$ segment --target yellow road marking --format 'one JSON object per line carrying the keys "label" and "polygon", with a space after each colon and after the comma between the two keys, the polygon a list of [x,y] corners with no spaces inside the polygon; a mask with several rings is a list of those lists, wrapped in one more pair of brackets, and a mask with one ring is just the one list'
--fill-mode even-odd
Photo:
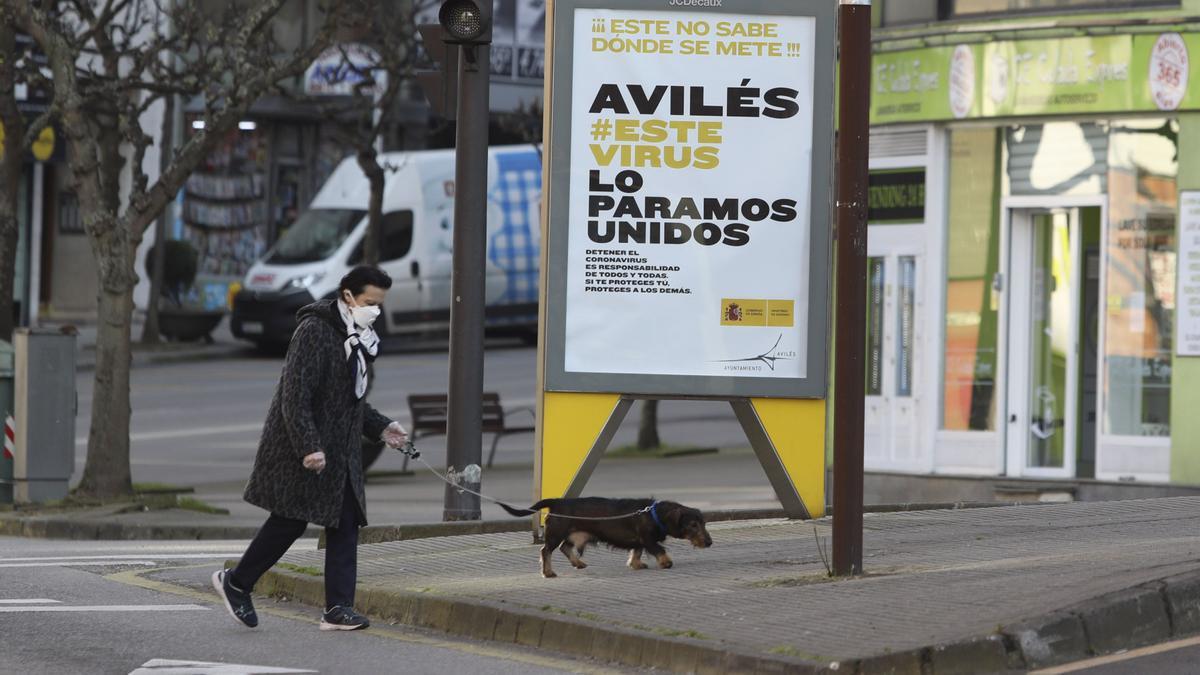
{"label": "yellow road marking", "polygon": [[[444,640],[407,632],[393,625],[373,623],[368,634],[400,642],[453,650],[478,656],[503,659],[540,667],[560,669],[569,672],[591,675],[617,675],[628,671],[594,665],[578,660],[562,659],[490,646]],[[218,604],[216,593],[199,591],[167,582],[148,579],[142,575],[170,569],[179,570],[205,567],[212,568],[212,564],[152,568],[124,571],[107,575],[103,578],[128,585],[202,601],[211,604]],[[257,613],[310,623],[314,621],[312,612],[274,607],[256,607]]]}
{"label": "yellow road marking", "polygon": [[1058,675],[1125,661],[1194,646],[1200,646],[1200,636],[1186,639],[1170,642],[1111,655],[1093,658],[1046,669],[1031,671],[1030,675]]}

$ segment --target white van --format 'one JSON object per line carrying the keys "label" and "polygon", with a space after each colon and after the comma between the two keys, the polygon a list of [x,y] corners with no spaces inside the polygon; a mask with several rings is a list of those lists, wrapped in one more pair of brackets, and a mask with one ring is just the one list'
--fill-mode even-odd
{"label": "white van", "polygon": [[[296,310],[318,299],[334,297],[341,277],[361,260],[370,185],[353,157],[341,162],[304,212],[285,232],[274,246],[248,270],[242,288],[234,297],[231,325],[233,334],[269,349],[287,344],[296,326]],[[382,154],[379,162],[388,170],[383,199],[380,265],[394,280],[376,327],[383,336],[443,329],[449,325],[455,156],[453,149]],[[536,334],[540,225],[541,161],[537,147],[526,145],[489,148],[488,175],[486,317],[489,328],[504,327],[532,335]]]}

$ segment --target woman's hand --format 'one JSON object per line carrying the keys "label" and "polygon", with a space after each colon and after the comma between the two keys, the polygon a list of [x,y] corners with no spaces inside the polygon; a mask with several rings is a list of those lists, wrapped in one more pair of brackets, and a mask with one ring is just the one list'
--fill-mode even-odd
{"label": "woman's hand", "polygon": [[325,455],[321,450],[308,455],[303,458],[303,465],[306,469],[320,473],[326,467],[326,460]]}
{"label": "woman's hand", "polygon": [[382,435],[382,439],[391,449],[398,449],[402,447],[408,439],[408,433],[399,422],[392,422],[384,431]]}

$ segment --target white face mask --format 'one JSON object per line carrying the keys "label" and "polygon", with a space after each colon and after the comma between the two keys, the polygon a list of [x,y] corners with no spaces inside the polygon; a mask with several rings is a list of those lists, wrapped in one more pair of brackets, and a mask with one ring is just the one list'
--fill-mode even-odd
{"label": "white face mask", "polygon": [[378,306],[357,306],[351,305],[347,302],[353,319],[356,325],[365,328],[370,327],[378,317],[381,311]]}
{"label": "white face mask", "polygon": [[361,307],[352,307],[351,312],[354,320],[357,325],[365,328],[371,326],[377,318],[381,311],[379,307],[375,306],[363,306]]}

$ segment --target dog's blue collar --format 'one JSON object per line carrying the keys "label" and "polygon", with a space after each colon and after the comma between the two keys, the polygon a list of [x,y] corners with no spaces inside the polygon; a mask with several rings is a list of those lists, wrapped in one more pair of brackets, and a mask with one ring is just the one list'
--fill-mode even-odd
{"label": "dog's blue collar", "polygon": [[667,535],[667,530],[660,519],[657,513],[656,508],[659,503],[658,501],[654,501],[650,506],[648,510],[652,518],[660,533],[660,534]]}

